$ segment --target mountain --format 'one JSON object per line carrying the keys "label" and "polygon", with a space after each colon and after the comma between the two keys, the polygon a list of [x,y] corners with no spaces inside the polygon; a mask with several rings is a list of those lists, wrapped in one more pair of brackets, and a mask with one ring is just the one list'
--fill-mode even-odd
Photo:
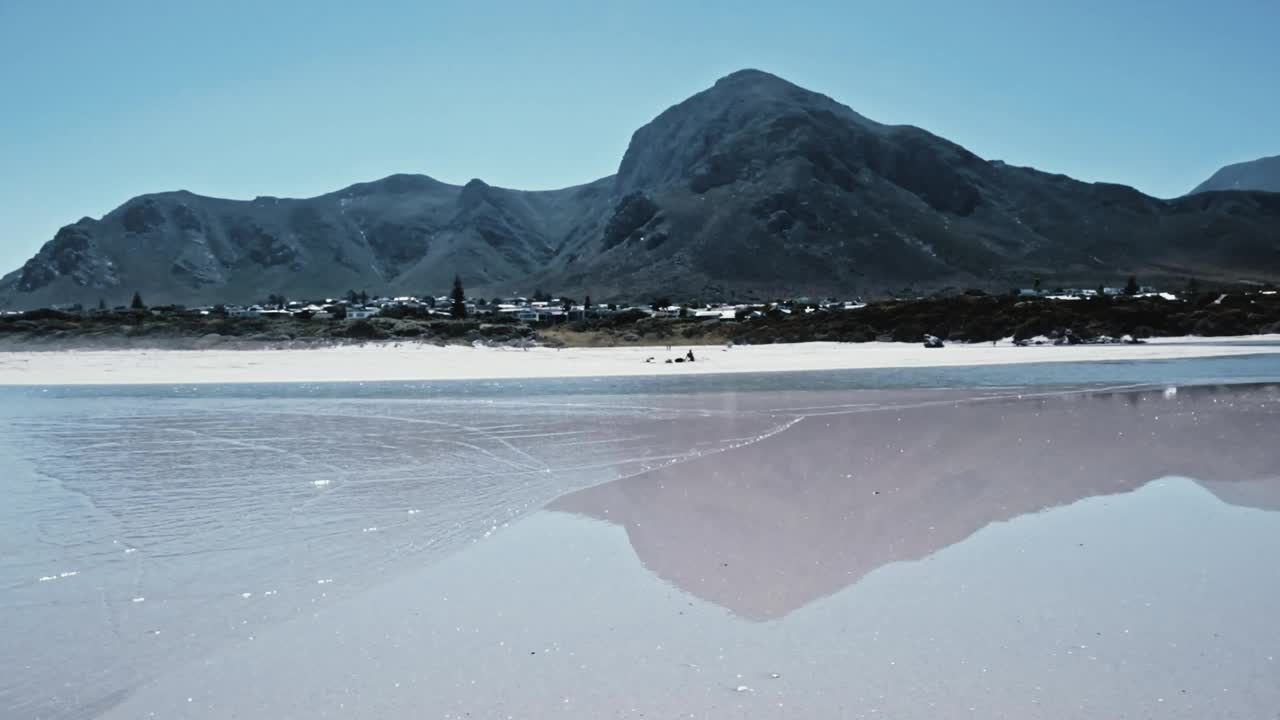
{"label": "mountain", "polygon": [[[1082,183],[1068,178],[981,159],[964,148],[913,126],[882,126],[829,99],[759,71],[741,71],[667,111],[635,133],[615,179],[614,195],[620,198],[608,233],[590,260],[560,271],[573,287],[616,278],[635,288],[670,284],[695,294],[719,295],[750,288],[765,294],[802,294],[945,285],[992,285],[1004,288],[1038,275],[1094,286],[1101,280],[1132,272],[1147,278],[1198,275],[1226,278],[1280,274],[1280,199],[1261,195],[1207,195],[1165,202],[1120,185]],[[602,290],[621,291],[622,283]]]}
{"label": "mountain", "polygon": [[1276,192],[1280,192],[1280,155],[1225,166],[1217,171],[1207,180],[1192,190],[1191,194],[1213,191],[1238,190]]}
{"label": "mountain", "polygon": [[380,292],[442,292],[456,272],[472,294],[528,292],[536,287],[597,298],[644,298],[655,293],[705,297],[872,293],[890,289],[952,285],[1006,287],[1037,277],[1090,285],[1132,273],[1151,278],[1280,279],[1280,195],[1209,192],[1172,200],[1154,199],[1122,185],[1090,183],[988,160],[916,127],[882,125],[843,105],[764,72],[744,69],[664,112],[634,133],[616,175],[560,191],[527,192],[497,188],[476,179],[460,187],[417,175],[397,175],[311,199],[220,200],[181,191],[136,197],[99,220],[85,219],[64,228],[20,269],[0,279],[0,306],[27,307],[56,303],[122,303],[137,289],[150,302],[248,301],[275,291],[292,296],[334,295],[351,288]]}
{"label": "mountain", "polygon": [[521,279],[546,266],[563,239],[574,235],[568,224],[583,211],[589,211],[605,187],[595,184],[549,192],[522,192],[492,187],[477,179],[459,187],[416,175],[397,175],[310,199],[260,197],[252,201],[221,200],[179,191],[137,197],[98,220],[87,218],[61,229],[24,267],[0,280],[0,299],[27,306],[73,301],[123,303],[137,290],[151,303],[255,299],[273,291],[292,296],[336,295],[350,288],[425,293],[447,288],[457,268],[471,282],[483,285]]}

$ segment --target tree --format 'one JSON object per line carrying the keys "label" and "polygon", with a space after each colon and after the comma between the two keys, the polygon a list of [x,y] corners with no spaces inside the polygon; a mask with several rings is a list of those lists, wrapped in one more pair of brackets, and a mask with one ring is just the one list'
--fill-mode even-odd
{"label": "tree", "polygon": [[1189,277],[1186,281],[1185,290],[1185,294],[1192,296],[1197,296],[1200,292],[1200,285],[1197,279],[1193,277]]}
{"label": "tree", "polygon": [[359,302],[362,306],[368,304],[369,298],[367,291],[362,290],[359,294],[358,298]]}
{"label": "tree", "polygon": [[349,304],[356,304],[359,298],[358,294],[352,289],[349,289],[346,294],[345,298]]}
{"label": "tree", "polygon": [[107,308],[104,298],[99,298],[97,309],[104,312]]}
{"label": "tree", "polygon": [[1133,296],[1139,293],[1139,286],[1137,282],[1136,277],[1132,275],[1128,277],[1124,290],[1124,294],[1128,296]]}
{"label": "tree", "polygon": [[423,298],[423,302],[428,308],[435,309],[436,305],[436,301],[435,297],[431,295],[428,295]]}
{"label": "tree", "polygon": [[650,306],[655,312],[658,312],[672,303],[669,297],[664,296],[653,299]]}
{"label": "tree", "polygon": [[459,275],[455,275],[451,296],[451,301],[450,313],[453,318],[458,319],[462,319],[466,318],[465,292]]}
{"label": "tree", "polygon": [[590,312],[592,305],[591,300],[589,295],[586,295],[583,302],[584,312]]}
{"label": "tree", "polygon": [[1033,287],[1036,293],[1039,294],[1041,290],[1042,286],[1042,278],[1037,275],[1034,279]]}
{"label": "tree", "polygon": [[532,299],[537,302],[549,302],[552,298],[551,294],[540,288],[535,290]]}
{"label": "tree", "polygon": [[145,309],[145,305],[139,293],[135,290],[131,303],[131,309],[138,310]]}
{"label": "tree", "polygon": [[1106,295],[1105,288],[1104,284],[1100,284],[1097,288],[1096,292],[1098,297],[1105,297]]}

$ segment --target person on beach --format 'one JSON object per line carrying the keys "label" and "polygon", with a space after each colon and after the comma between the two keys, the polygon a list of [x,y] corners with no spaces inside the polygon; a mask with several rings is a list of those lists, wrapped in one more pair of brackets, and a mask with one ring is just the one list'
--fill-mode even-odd
{"label": "person on beach", "polygon": [[686,360],[689,362],[694,362],[695,358],[692,349],[689,349],[686,355]]}

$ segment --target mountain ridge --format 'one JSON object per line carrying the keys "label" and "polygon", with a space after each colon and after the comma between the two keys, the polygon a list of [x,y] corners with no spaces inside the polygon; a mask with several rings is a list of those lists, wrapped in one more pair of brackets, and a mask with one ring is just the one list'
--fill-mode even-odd
{"label": "mountain ridge", "polygon": [[151,302],[246,302],[273,292],[295,296],[335,295],[349,288],[412,294],[441,292],[457,272],[472,293],[510,293],[539,287],[603,298],[636,299],[655,294],[707,297],[848,294],[946,286],[1009,287],[1039,277],[1096,285],[1100,278],[1135,273],[1148,277],[1280,279],[1280,196],[1246,192],[1208,193],[1170,200],[1154,199],[1124,185],[1092,183],[981,158],[963,147],[915,126],[880,124],[829,98],[759,70],[743,70],[668,108],[634,132],[615,175],[557,190],[523,191],[492,186],[477,178],[458,186],[423,175],[400,173],[310,198],[218,199],[183,191],[139,195],[97,220],[86,218],[63,228],[24,266],[0,279],[0,306],[27,307],[60,303],[123,303],[136,290]]}
{"label": "mountain ridge", "polygon": [[1209,191],[1241,190],[1248,191],[1280,192],[1280,154],[1227,165],[1221,168],[1210,177],[1195,188],[1188,194],[1194,194]]}

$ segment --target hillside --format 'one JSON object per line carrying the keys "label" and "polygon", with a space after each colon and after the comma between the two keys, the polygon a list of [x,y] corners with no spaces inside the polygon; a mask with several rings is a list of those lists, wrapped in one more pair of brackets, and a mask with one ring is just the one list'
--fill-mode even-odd
{"label": "hillside", "polygon": [[635,133],[614,183],[615,209],[604,238],[579,249],[577,267],[555,266],[549,276],[564,278],[571,287],[594,287],[601,298],[634,287],[671,287],[694,296],[820,294],[956,284],[1004,287],[1039,276],[1090,285],[1128,271],[1150,278],[1187,276],[1274,278],[1280,271],[1280,199],[1261,195],[1210,195],[1165,202],[1120,185],[1083,183],[1061,176],[984,160],[959,146],[915,127],[880,125],[829,99],[762,72],[742,71],[667,111]]}
{"label": "hillside", "polygon": [[64,228],[19,270],[0,280],[0,299],[22,306],[70,302],[124,304],[136,289],[151,303],[248,300],[276,292],[292,296],[338,294],[348,288],[425,293],[447,287],[457,268],[474,284],[497,284],[521,279],[546,266],[581,210],[592,206],[593,185],[550,192],[521,192],[492,187],[477,179],[459,188],[420,175],[397,175],[309,199],[258,198],[252,201],[221,200],[181,191],[137,197],[98,220],[86,218]]}
{"label": "hillside", "polygon": [[1280,192],[1280,155],[1224,166],[1207,180],[1194,189],[1191,194],[1213,191],[1240,190],[1251,191]]}
{"label": "hillside", "polygon": [[0,306],[29,307],[58,303],[123,303],[138,289],[149,302],[249,301],[275,291],[292,296],[334,295],[350,288],[399,293],[441,293],[456,272],[473,293],[530,292],[536,287],[602,299],[643,297],[656,293],[687,297],[874,294],[884,290],[962,285],[1004,288],[1042,278],[1091,286],[1135,272],[1146,279],[1196,277],[1272,281],[1280,278],[1280,194],[1211,192],[1167,201],[1148,197],[1126,186],[1088,183],[983,158],[917,127],[881,125],[832,100],[760,71],[745,70],[667,110],[635,132],[615,176],[560,191],[524,192],[493,187],[477,179],[459,187],[418,175],[398,175],[309,199],[220,200],[177,191],[134,198],[99,220],[85,219],[64,228],[20,269],[0,279]]}

